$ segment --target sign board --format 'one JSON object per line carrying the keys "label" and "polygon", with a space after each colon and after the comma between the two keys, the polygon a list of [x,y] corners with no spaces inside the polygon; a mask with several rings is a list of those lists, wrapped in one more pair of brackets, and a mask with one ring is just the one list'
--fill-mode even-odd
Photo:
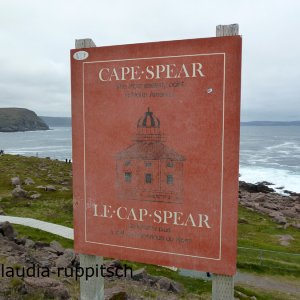
{"label": "sign board", "polygon": [[71,51],[73,151],[75,250],[81,253],[110,257],[155,264],[207,271],[219,274],[233,275],[236,269],[237,220],[240,106],[241,56],[241,36],[222,37],[81,49]]}

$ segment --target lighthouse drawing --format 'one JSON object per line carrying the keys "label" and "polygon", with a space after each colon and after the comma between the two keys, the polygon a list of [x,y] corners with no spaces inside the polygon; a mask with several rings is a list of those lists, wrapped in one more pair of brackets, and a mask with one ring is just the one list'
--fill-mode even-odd
{"label": "lighthouse drawing", "polygon": [[173,149],[165,144],[166,140],[165,136],[161,133],[161,123],[157,116],[149,109],[137,120],[137,131],[134,139],[134,143],[122,151],[116,153],[116,186],[118,198],[124,200],[135,200],[157,202],[172,202],[183,203],[183,173],[185,157],[177,152]]}

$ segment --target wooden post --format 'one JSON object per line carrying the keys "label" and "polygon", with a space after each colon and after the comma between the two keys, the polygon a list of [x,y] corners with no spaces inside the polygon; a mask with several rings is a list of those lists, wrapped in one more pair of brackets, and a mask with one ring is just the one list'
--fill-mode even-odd
{"label": "wooden post", "polygon": [[219,275],[213,274],[212,281],[212,300],[233,300],[234,298],[234,283],[233,276]]}
{"label": "wooden post", "polygon": [[90,269],[90,274],[95,271],[96,267],[99,272],[99,276],[94,276],[90,277],[86,280],[85,276],[80,277],[80,300],[104,300],[104,279],[101,275],[99,269],[103,262],[103,257],[91,255],[80,254],[80,267],[83,268],[85,273],[89,272]]}
{"label": "wooden post", "polygon": [[[213,274],[212,281],[212,300],[233,300],[234,298],[234,277],[232,276]],[[229,25],[220,25],[216,26],[216,35],[217,37],[238,35],[239,33],[239,28],[238,24],[231,24]]]}
{"label": "wooden post", "polygon": [[227,36],[231,36],[238,35],[239,33],[239,25],[237,24],[231,24],[229,25],[220,25],[216,26],[216,36],[218,37]]}
{"label": "wooden post", "polygon": [[[95,276],[89,277],[87,281],[84,275],[80,279],[80,300],[104,300],[104,278],[100,274],[102,273],[98,272],[100,276]],[[93,269],[95,272],[95,269],[100,267],[103,263],[103,257],[97,256],[92,255],[80,254],[80,265],[84,270],[86,272]],[[79,39],[75,41],[75,49],[96,47],[96,46],[92,39]]]}
{"label": "wooden post", "polygon": [[85,48],[89,48],[96,47],[96,46],[92,39],[77,39],[79,40],[75,40],[75,47],[76,49]]}

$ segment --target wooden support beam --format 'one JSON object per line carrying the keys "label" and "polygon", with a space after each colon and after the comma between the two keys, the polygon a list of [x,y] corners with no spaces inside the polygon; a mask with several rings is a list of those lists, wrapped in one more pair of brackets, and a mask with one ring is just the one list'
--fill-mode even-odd
{"label": "wooden support beam", "polygon": [[102,277],[99,269],[103,263],[103,257],[96,256],[92,255],[80,254],[80,267],[84,269],[84,274],[92,274],[92,272],[97,272],[94,270],[98,269],[99,276],[92,276],[87,279],[84,275],[80,279],[80,300],[104,300],[104,278]]}
{"label": "wooden support beam", "polygon": [[76,39],[75,42],[75,48],[78,49],[83,48],[87,48],[96,47],[96,45],[93,41],[92,39],[88,38],[86,39]]}
{"label": "wooden support beam", "polygon": [[[234,298],[234,277],[232,276],[213,274],[212,281],[212,300],[233,300]],[[239,25],[237,24],[232,24],[228,25],[220,25],[216,26],[216,36],[218,37],[229,36],[234,36],[239,34]]]}
{"label": "wooden support beam", "polygon": [[239,25],[237,24],[231,24],[229,25],[220,25],[216,26],[216,37],[228,36],[232,36],[239,35]]}
{"label": "wooden support beam", "polygon": [[[98,278],[95,273],[94,276],[88,278],[87,280],[85,276],[80,278],[80,300],[104,300],[104,278],[99,274]],[[103,257],[97,256],[92,255],[80,254],[80,267],[83,268],[85,273],[89,270],[91,272],[97,268],[99,269],[103,263]],[[75,40],[75,49],[96,47],[96,46],[92,39],[89,38],[85,39],[81,39]]]}

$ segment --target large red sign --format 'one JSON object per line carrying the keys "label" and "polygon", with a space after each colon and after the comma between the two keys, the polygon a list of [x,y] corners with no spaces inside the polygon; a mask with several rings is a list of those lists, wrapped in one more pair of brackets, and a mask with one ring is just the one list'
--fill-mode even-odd
{"label": "large red sign", "polygon": [[241,36],[224,37],[81,49],[71,51],[72,83],[73,159],[75,248],[78,252],[156,264],[208,271],[220,274],[234,275],[236,268],[237,213],[238,185],[240,90],[241,56]]}

